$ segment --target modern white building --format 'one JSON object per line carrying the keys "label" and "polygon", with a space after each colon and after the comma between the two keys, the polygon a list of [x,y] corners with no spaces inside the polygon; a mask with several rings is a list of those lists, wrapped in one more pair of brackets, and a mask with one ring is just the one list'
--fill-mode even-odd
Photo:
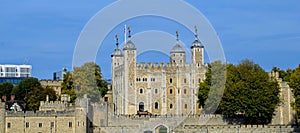
{"label": "modern white building", "polygon": [[0,77],[3,78],[26,78],[31,77],[32,66],[30,65],[1,65],[0,63]]}

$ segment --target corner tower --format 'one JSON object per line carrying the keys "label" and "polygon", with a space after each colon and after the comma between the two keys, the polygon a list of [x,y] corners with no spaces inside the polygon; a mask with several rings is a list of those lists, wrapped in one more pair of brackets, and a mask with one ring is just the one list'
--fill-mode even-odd
{"label": "corner tower", "polygon": [[204,65],[204,47],[201,43],[198,38],[198,30],[196,25],[195,27],[195,39],[191,47],[192,55],[192,64],[197,66],[199,67],[203,65]]}
{"label": "corner tower", "polygon": [[180,46],[179,41],[179,35],[178,31],[176,31],[176,35],[177,37],[175,46],[173,47],[170,53],[170,60],[171,64],[185,64],[186,60],[186,54],[184,49]]}
{"label": "corner tower", "polygon": [[123,114],[134,114],[135,112],[136,105],[135,102],[135,93],[136,71],[136,48],[134,43],[132,42],[131,37],[131,29],[132,28],[128,27],[128,34],[129,32],[128,40],[123,49],[124,55],[124,70],[125,68],[124,75],[124,93],[123,104],[121,105],[124,105],[123,110]]}

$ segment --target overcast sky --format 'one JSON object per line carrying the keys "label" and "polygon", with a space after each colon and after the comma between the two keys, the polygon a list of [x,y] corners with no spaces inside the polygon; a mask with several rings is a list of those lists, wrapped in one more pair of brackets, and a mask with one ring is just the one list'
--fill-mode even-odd
{"label": "overcast sky", "polygon": [[[81,31],[89,20],[98,12],[102,9],[115,1],[113,0],[92,0],[88,1],[60,0],[28,0],[24,1],[10,0],[0,0],[0,64],[29,64],[33,66],[33,76],[42,79],[51,79],[53,71],[59,71],[64,67],[71,69],[73,54],[76,43]],[[248,58],[261,65],[268,72],[274,65],[282,69],[294,68],[300,64],[300,15],[299,0],[227,0],[194,0],[185,0],[190,4],[195,7],[205,15],[214,27],[222,42],[227,62],[236,64],[243,59]],[[133,34],[151,29],[160,30],[172,34],[178,29],[185,33],[184,28],[176,23],[169,22],[160,18],[145,17],[126,21],[125,23],[135,28]],[[103,43],[106,43],[105,47],[100,50],[97,57],[96,63],[101,66],[105,78],[110,78],[110,54],[115,47],[113,37],[115,33],[111,32],[107,37]],[[138,61],[164,61],[168,61],[168,56],[160,53],[146,53],[139,56]],[[180,36],[186,45],[190,45],[194,38],[191,33]],[[123,30],[121,25],[113,30],[121,35]],[[148,57],[153,55],[153,59]],[[207,58],[205,62],[210,62]]]}

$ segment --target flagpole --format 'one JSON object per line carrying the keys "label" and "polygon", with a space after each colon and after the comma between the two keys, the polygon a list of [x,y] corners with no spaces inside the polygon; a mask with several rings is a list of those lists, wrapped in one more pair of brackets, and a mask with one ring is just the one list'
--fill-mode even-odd
{"label": "flagpole", "polygon": [[125,24],[124,29],[124,36],[125,40],[124,38],[124,44],[126,44],[127,40],[127,35],[126,37],[127,30],[126,32],[127,26]]}

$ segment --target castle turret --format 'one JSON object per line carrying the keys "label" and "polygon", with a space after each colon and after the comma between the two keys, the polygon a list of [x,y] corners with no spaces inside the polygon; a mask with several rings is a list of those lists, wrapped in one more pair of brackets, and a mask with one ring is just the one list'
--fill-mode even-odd
{"label": "castle turret", "polygon": [[170,62],[173,64],[185,64],[186,60],[186,54],[184,49],[180,46],[179,41],[179,34],[177,30],[176,33],[177,37],[175,46],[173,47],[170,53]]}
{"label": "castle turret", "polygon": [[128,40],[123,49],[124,55],[124,70],[125,68],[124,75],[124,84],[125,84],[123,92],[122,90],[123,96],[123,102],[125,106],[123,108],[122,112],[126,114],[130,114],[129,113],[133,114],[135,111],[135,105],[129,104],[129,101],[132,102],[134,101],[135,86],[136,66],[136,48],[134,43],[132,42],[131,37],[131,30],[129,26],[128,28],[128,34],[129,32]]}
{"label": "castle turret", "polygon": [[198,38],[198,33],[197,26],[195,26],[195,39],[191,47],[192,55],[192,64],[197,66],[199,67],[203,65],[204,65],[204,47],[201,43]]}

